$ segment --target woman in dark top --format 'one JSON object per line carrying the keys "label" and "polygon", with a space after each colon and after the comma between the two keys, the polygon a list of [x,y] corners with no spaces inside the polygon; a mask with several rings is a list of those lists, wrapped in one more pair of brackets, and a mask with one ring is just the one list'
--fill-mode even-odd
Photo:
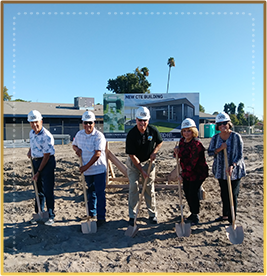
{"label": "woman in dark top", "polygon": [[187,222],[191,222],[192,225],[199,223],[199,210],[200,206],[198,193],[201,185],[204,181],[208,175],[208,166],[206,162],[204,153],[205,149],[202,144],[197,137],[198,137],[198,131],[196,127],[195,122],[191,119],[187,118],[182,122],[181,131],[182,138],[180,139],[179,146],[174,149],[175,154],[178,154],[180,161],[182,171],[178,177],[181,182],[183,182],[183,188],[190,210],[191,214],[186,220]]}
{"label": "woman in dark top", "polygon": [[228,114],[224,112],[222,112],[217,115],[216,120],[216,130],[219,130],[220,132],[212,137],[208,150],[209,156],[214,156],[214,161],[212,171],[216,179],[218,179],[221,190],[221,196],[223,205],[222,208],[222,216],[218,217],[215,221],[222,221],[227,220],[232,223],[229,198],[227,179],[225,163],[223,150],[227,148],[227,153],[228,161],[229,165],[228,172],[231,178],[231,183],[233,196],[235,216],[236,214],[237,202],[237,198],[239,193],[240,179],[246,175],[245,169],[245,165],[243,157],[243,142],[241,136],[237,133],[231,130],[233,126],[231,120]]}

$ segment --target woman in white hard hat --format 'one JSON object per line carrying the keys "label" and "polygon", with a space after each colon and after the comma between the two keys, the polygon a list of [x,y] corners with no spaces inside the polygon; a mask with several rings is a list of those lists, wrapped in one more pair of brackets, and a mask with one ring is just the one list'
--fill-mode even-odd
{"label": "woman in white hard hat", "polygon": [[224,112],[220,112],[216,117],[216,129],[221,132],[216,134],[212,137],[208,150],[209,156],[214,156],[214,161],[212,169],[214,175],[216,179],[218,179],[221,190],[222,205],[222,215],[215,219],[215,221],[223,221],[228,220],[231,224],[232,222],[228,190],[226,170],[223,150],[227,148],[227,153],[229,168],[229,174],[231,177],[231,181],[234,205],[235,212],[236,214],[237,203],[237,199],[239,192],[240,180],[245,174],[245,166],[243,158],[243,142],[241,136],[237,133],[232,130],[233,126],[230,118],[228,114]]}
{"label": "woman in white hard hat", "polygon": [[[54,191],[55,179],[54,172],[56,164],[55,159],[54,139],[52,134],[45,128],[43,126],[42,116],[40,112],[36,110],[31,110],[28,115],[28,121],[30,124],[32,129],[29,134],[30,140],[30,148],[27,154],[28,157],[33,159],[32,160],[35,175],[34,175],[32,179],[36,181],[41,208],[41,211],[44,211],[44,202],[46,201],[47,208],[49,215],[49,219],[44,223],[47,225],[52,225],[54,222]],[[37,224],[36,220],[32,219],[30,224]],[[38,212],[37,205],[35,200],[35,210],[37,214]]]}
{"label": "woman in white hard hat", "polygon": [[174,149],[175,156],[177,153],[180,160],[182,171],[178,177],[181,182],[183,182],[183,188],[190,210],[191,214],[186,220],[186,222],[189,222],[193,225],[198,224],[199,220],[199,211],[200,207],[199,198],[199,190],[202,184],[208,175],[208,166],[207,166],[204,153],[205,149],[202,144],[197,137],[198,137],[198,131],[195,122],[191,118],[187,118],[182,122],[181,129],[181,135],[182,137],[179,142],[179,146]]}
{"label": "woman in white hard hat", "polygon": [[80,167],[80,172],[84,174],[88,189],[87,188],[89,214],[92,218],[97,216],[97,226],[99,227],[104,224],[105,224],[106,206],[105,190],[106,186],[106,156],[105,152],[106,144],[106,140],[103,134],[95,128],[95,115],[92,111],[87,111],[82,115],[83,127],[84,129],[77,132],[72,145],[75,152],[79,157],[82,157],[83,166]]}

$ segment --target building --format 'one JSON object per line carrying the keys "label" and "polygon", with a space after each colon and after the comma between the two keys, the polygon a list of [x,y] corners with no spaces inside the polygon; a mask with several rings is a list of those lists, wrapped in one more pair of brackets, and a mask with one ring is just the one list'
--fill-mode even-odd
{"label": "building", "polygon": [[76,97],[74,100],[74,104],[42,103],[36,102],[16,102],[4,101],[4,140],[29,139],[29,133],[31,129],[29,122],[27,120],[28,113],[32,110],[37,110],[43,115],[43,125],[54,135],[58,135],[69,134],[71,141],[79,130],[83,128],[81,119],[82,115],[86,110],[90,110],[94,112],[96,116],[96,128],[103,132],[103,105],[94,105],[94,99],[90,98]]}
{"label": "building", "polygon": [[[52,103],[26,102],[16,102],[4,101],[4,140],[25,140],[29,139],[29,133],[31,129],[29,122],[27,120],[27,116],[30,111],[34,109],[38,110],[43,115],[43,124],[56,138],[65,135],[69,135],[70,140],[72,141],[76,133],[81,129],[83,129],[81,118],[86,109],[94,112],[96,116],[96,128],[103,132],[103,105],[94,105],[94,98],[75,97],[74,100],[74,104]],[[190,102],[185,99],[181,99],[176,102],[171,100],[172,105],[168,107],[169,102],[159,103],[148,106],[151,110],[152,120],[158,120],[160,119],[168,121],[182,120],[185,117],[190,117],[190,114],[195,120],[194,107]],[[199,112],[199,127],[201,135],[204,129],[204,124],[211,123],[215,123],[215,119],[216,115],[212,115],[205,113]],[[182,108],[176,110],[173,106],[175,106],[179,104]]]}

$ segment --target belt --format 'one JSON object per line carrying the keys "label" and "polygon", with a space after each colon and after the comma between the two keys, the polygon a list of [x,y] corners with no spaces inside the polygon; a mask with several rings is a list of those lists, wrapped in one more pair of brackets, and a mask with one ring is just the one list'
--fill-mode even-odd
{"label": "belt", "polygon": [[[31,159],[35,161],[43,159],[43,157],[35,157]],[[53,156],[55,155],[50,155],[50,157],[49,158]]]}
{"label": "belt", "polygon": [[34,158],[31,159],[35,161],[42,159],[44,157],[36,157]]}

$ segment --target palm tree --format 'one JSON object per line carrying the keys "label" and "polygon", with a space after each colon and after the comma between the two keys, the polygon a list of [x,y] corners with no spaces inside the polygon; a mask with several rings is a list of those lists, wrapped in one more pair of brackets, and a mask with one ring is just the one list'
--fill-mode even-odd
{"label": "palm tree", "polygon": [[141,70],[141,72],[145,75],[143,76],[148,76],[149,74],[149,69],[147,67],[143,67]]}
{"label": "palm tree", "polygon": [[175,67],[175,61],[173,57],[170,57],[168,60],[167,65],[169,65],[168,79],[167,86],[167,94],[169,89],[169,85],[170,75],[171,67]]}

